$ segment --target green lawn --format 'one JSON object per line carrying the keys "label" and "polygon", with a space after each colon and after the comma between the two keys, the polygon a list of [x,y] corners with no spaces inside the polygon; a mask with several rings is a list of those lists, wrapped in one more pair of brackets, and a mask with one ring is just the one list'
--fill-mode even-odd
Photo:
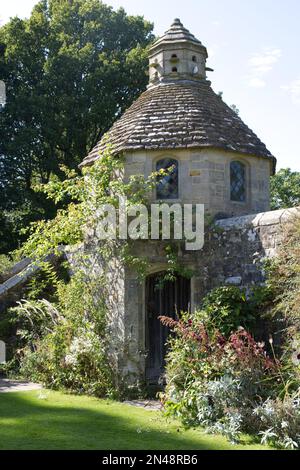
{"label": "green lawn", "polygon": [[101,400],[89,397],[76,396],[50,391],[34,391],[30,392],[6,393],[0,394],[0,450],[23,450],[27,449],[42,450],[50,449],[107,450],[188,450],[257,449],[264,450],[268,448],[253,443],[250,438],[245,438],[244,444],[239,446],[232,446],[223,437],[207,435],[200,430],[184,430],[177,421],[166,421],[160,412],[145,410],[116,402]]}

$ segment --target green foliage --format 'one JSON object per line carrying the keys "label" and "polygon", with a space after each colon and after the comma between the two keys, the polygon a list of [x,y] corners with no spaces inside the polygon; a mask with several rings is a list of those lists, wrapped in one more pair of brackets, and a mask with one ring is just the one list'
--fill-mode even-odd
{"label": "green foliage", "polygon": [[273,294],[271,287],[267,286],[259,286],[255,287],[251,290],[242,289],[235,286],[224,286],[213,290],[204,298],[201,307],[202,317],[211,328],[215,328],[227,338],[234,330],[235,332],[240,326],[252,332],[255,330],[262,306],[267,305],[272,298]]}
{"label": "green foliage", "polygon": [[194,271],[189,268],[185,266],[179,261],[178,256],[178,252],[180,247],[180,243],[170,242],[165,245],[165,250],[164,248],[167,263],[167,267],[162,274],[158,279],[157,288],[161,289],[166,282],[172,282],[176,280],[178,275],[179,275],[188,279],[192,278]]}
{"label": "green foliage", "polygon": [[[44,384],[49,388],[59,389],[66,388],[78,393],[84,393],[97,396],[110,396],[113,392],[110,375],[111,375],[110,367],[108,362],[106,352],[100,339],[94,332],[92,326],[85,325],[84,329],[75,332],[67,325],[61,325],[54,330],[52,334],[45,337],[37,344],[37,350],[33,352],[26,351],[23,357],[21,371],[22,375],[36,381]],[[69,335],[73,338],[69,343],[65,342]]]}
{"label": "green foliage", "polygon": [[288,168],[279,170],[277,174],[271,178],[271,207],[273,210],[286,208],[300,206],[300,172],[294,172]]}
{"label": "green foliage", "polygon": [[[300,404],[299,400],[300,386],[300,250],[300,218],[296,217],[285,226],[281,245],[276,258],[270,266],[268,284],[273,294],[272,303],[261,306],[261,314],[272,319],[273,323],[275,319],[279,318],[278,332],[281,338],[281,348],[278,354],[282,365],[280,369],[281,382],[276,399],[269,399],[254,410],[257,419],[256,430],[260,429],[261,438],[263,443],[272,443],[283,448],[298,449],[300,445],[299,433],[300,425]],[[299,205],[299,174],[292,173],[288,170],[281,172],[283,176],[282,189],[289,185],[285,195],[291,199],[286,200],[286,205]],[[273,350],[273,340],[271,346]]]}
{"label": "green foliage", "polygon": [[6,315],[2,316],[1,314],[0,321],[0,336],[1,340],[6,339],[12,332],[12,326],[9,317]]}
{"label": "green foliage", "polygon": [[116,204],[117,200],[114,190],[122,187],[121,181],[114,178],[117,171],[121,171],[123,162],[121,157],[112,157],[111,150],[107,145],[107,149],[93,166],[84,171],[85,177],[77,174],[74,170],[70,171],[65,167],[61,169],[65,172],[66,179],[62,181],[54,177],[47,185],[37,185],[35,190],[43,193],[56,204],[64,203],[66,207],[62,209],[58,209],[56,217],[50,220],[41,220],[31,224],[29,231],[30,235],[20,250],[20,256],[26,256],[40,261],[52,253],[59,254],[59,246],[64,245],[75,245],[83,241],[85,230],[89,227],[97,226],[97,207],[102,204]]}
{"label": "green foliage", "polygon": [[46,197],[33,191],[33,187],[37,182],[46,183],[54,176],[64,178],[59,166],[64,165],[70,169],[76,169],[78,165],[118,117],[147,86],[147,47],[153,40],[152,30],[153,26],[141,16],[128,16],[122,8],[117,11],[97,0],[41,0],[33,9],[29,19],[13,18],[0,28],[0,78],[5,81],[7,90],[7,105],[0,114],[0,170],[1,230],[0,252],[6,252],[16,247],[26,237],[17,233],[30,222],[45,218],[53,218],[56,208]]}
{"label": "green foliage", "polygon": [[[42,220],[32,224],[30,228],[30,235],[18,252],[18,256],[31,258],[43,269],[37,280],[31,281],[26,301],[11,311],[19,323],[20,355],[21,373],[32,380],[38,380],[52,387],[67,387],[77,391],[100,395],[109,393],[118,383],[118,387],[123,386],[117,376],[116,369],[107,356],[106,301],[108,297],[108,288],[105,274],[105,264],[114,257],[138,269],[142,275],[146,270],[146,260],[139,259],[131,250],[132,246],[130,242],[114,239],[97,242],[96,256],[100,257],[103,268],[103,275],[94,277],[91,267],[91,259],[80,250],[76,259],[75,273],[67,285],[58,277],[53,267],[46,261],[52,253],[61,256],[62,244],[76,250],[89,232],[94,232],[105,213],[99,213],[99,206],[109,205],[118,208],[120,196],[126,198],[128,207],[133,204],[148,203],[153,188],[156,184],[158,173],[153,173],[147,178],[135,176],[124,182],[124,162],[122,156],[113,154],[109,145],[94,165],[84,170],[84,176],[79,176],[75,171],[64,168],[66,179],[52,178],[47,185],[38,185],[36,190],[41,191],[56,204],[64,203],[65,207],[57,211],[56,217],[50,220]],[[166,251],[170,261],[169,275],[179,268],[174,252]],[[47,320],[52,306],[60,320],[49,328]],[[46,295],[51,302],[42,298]]]}
{"label": "green foliage", "polygon": [[16,307],[11,308],[10,312],[14,317],[13,321],[18,327],[17,335],[21,340],[21,344],[27,346],[32,350],[36,348],[35,343],[42,337],[49,333],[52,333],[55,326],[61,319],[61,317],[58,311],[54,306],[44,299],[43,300],[33,301],[25,300],[18,302]]}
{"label": "green foliage", "polygon": [[300,425],[300,403],[299,396],[296,396],[287,398],[283,401],[279,399],[273,400],[268,400],[254,410],[254,414],[258,420],[256,429],[262,437],[261,438],[262,444],[269,444],[286,449],[292,450],[299,449],[300,445],[300,437],[299,433]]}
{"label": "green foliage", "polygon": [[8,271],[14,264],[12,258],[6,255],[0,255],[0,276]]}
{"label": "green foliage", "polygon": [[278,362],[270,359],[265,352],[264,344],[257,343],[247,331],[241,328],[226,337],[215,328],[210,321],[203,319],[203,312],[197,312],[193,316],[186,314],[178,321],[162,317],[162,323],[174,330],[175,336],[170,339],[166,373],[167,384],[163,400],[167,414],[178,417],[188,426],[202,425],[210,432],[224,434],[233,441],[237,441],[241,433],[247,429],[254,404],[259,404],[269,397],[275,397],[280,375]]}
{"label": "green foliage", "polygon": [[254,311],[251,300],[247,298],[245,289],[240,289],[237,287],[231,286],[229,287],[221,287],[214,290],[206,296],[203,302],[203,316],[216,328],[227,337],[231,332],[242,326],[243,327],[247,328],[252,325],[252,327],[255,320]]}
{"label": "green foliage", "polygon": [[291,221],[286,227],[283,236],[283,241],[276,259],[273,263],[272,272],[270,282],[276,294],[273,313],[280,312],[290,324],[290,326],[294,325],[293,335],[300,331],[300,247],[300,216]]}
{"label": "green foliage", "polygon": [[108,356],[106,333],[106,312],[101,279],[94,277],[86,277],[82,271],[78,271],[67,284],[60,283],[57,288],[58,301],[55,305],[43,299],[35,301],[29,300],[19,302],[17,306],[11,310],[18,328],[17,333],[19,340],[18,359],[20,363],[20,375],[29,379],[42,383],[51,389],[67,388],[79,393],[85,393],[100,396],[110,395],[113,391],[113,377],[111,365]]}
{"label": "green foliage", "polygon": [[63,262],[60,266],[54,265],[49,262],[40,262],[40,268],[38,272],[29,280],[23,297],[29,300],[33,300],[46,299],[50,301],[57,301],[57,296],[56,292],[60,281],[68,277],[64,272]]}
{"label": "green foliage", "polygon": [[[59,255],[62,245],[75,246],[83,242],[85,235],[90,230],[94,230],[101,220],[105,219],[107,213],[99,213],[99,206],[110,206],[119,209],[120,196],[126,199],[127,209],[132,205],[149,204],[149,198],[153,189],[156,185],[158,175],[163,175],[162,171],[152,173],[146,178],[140,175],[134,175],[124,182],[124,157],[114,154],[111,146],[107,144],[106,149],[92,166],[83,170],[83,176],[79,175],[73,170],[62,168],[67,178],[62,181],[54,177],[48,184],[35,186],[36,191],[42,192],[56,204],[65,203],[65,209],[58,209],[56,217],[50,220],[42,220],[32,223],[28,230],[30,236],[17,252],[19,257],[28,257],[41,263],[52,253]],[[134,255],[132,248],[134,243],[130,240],[118,240],[113,238],[97,245],[98,253],[103,259],[108,260],[115,255],[127,264],[137,268],[142,277],[146,271],[147,261]],[[191,275],[189,271],[179,265],[176,246],[166,245],[166,257],[169,265],[168,276],[174,276],[175,271]]]}
{"label": "green foliage", "polygon": [[267,315],[273,319],[277,317],[281,318],[280,331],[282,338],[282,360],[285,365],[285,376],[286,386],[282,393],[283,396],[299,392],[300,382],[300,362],[297,361],[297,356],[300,356],[300,218],[296,217],[286,226],[281,246],[279,250],[277,258],[273,261],[270,277],[268,281],[274,293],[272,305],[267,310]]}
{"label": "green foliage", "polygon": [[[193,315],[184,315],[179,322],[163,318],[164,323],[173,328],[176,334],[170,341],[170,348],[167,358],[167,386],[164,398],[167,414],[178,417],[188,425],[204,425],[208,432],[225,434],[231,441],[238,441],[241,432],[259,433],[262,442],[290,449],[298,448],[300,444],[299,438],[300,412],[299,401],[300,379],[300,297],[300,219],[295,217],[286,228],[282,244],[276,259],[266,267],[268,274],[267,286],[256,288],[251,292],[233,287],[225,287],[214,290],[203,301],[202,310]],[[268,358],[264,343],[257,343],[254,339],[243,327],[251,330],[262,335],[262,321],[272,322],[271,330],[280,340],[280,344],[276,346],[271,336],[269,340],[269,351],[273,360]]]}

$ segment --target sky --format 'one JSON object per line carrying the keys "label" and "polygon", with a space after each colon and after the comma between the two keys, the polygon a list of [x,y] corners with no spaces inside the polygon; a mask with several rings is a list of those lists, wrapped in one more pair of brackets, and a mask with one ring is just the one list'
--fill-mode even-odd
{"label": "sky", "polygon": [[[216,92],[222,91],[224,100],[229,105],[234,104],[238,107],[242,119],[262,140],[278,161],[278,169],[289,167],[300,172],[300,149],[298,137],[300,131],[300,0],[146,0],[106,0],[105,3],[115,8],[123,7],[128,14],[142,15],[148,20],[154,23],[154,31],[156,35],[161,35],[168,29],[174,18],[180,18],[184,25],[207,47],[209,55],[208,66],[215,70],[208,75]],[[37,0],[0,0],[0,21],[4,24],[11,16],[28,17]]]}

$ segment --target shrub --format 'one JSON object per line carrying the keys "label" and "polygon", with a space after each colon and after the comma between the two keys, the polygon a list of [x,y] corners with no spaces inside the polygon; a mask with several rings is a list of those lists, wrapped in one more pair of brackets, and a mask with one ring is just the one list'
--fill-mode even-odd
{"label": "shrub", "polygon": [[13,319],[12,322],[18,326],[17,335],[19,337],[21,346],[28,346],[31,350],[35,349],[35,342],[37,341],[48,333],[52,333],[55,326],[57,324],[63,319],[57,308],[47,300],[43,299],[36,301],[23,300],[17,302],[17,306],[10,309]]}
{"label": "shrub", "polygon": [[9,256],[2,254],[0,254],[0,281],[1,279],[1,274],[3,274],[9,271],[14,264],[14,262]]}
{"label": "shrub", "polygon": [[300,216],[293,218],[286,226],[284,234],[277,258],[273,260],[269,274],[268,283],[274,294],[272,304],[268,306],[267,312],[262,306],[261,313],[265,316],[269,317],[274,325],[276,318],[280,318],[279,331],[276,337],[280,336],[281,342],[281,346],[280,350],[276,352],[281,361],[284,366],[282,372],[284,379],[284,386],[280,391],[279,397],[283,399],[290,396],[299,395],[300,389],[300,279]]}
{"label": "shrub", "polygon": [[231,332],[236,331],[240,326],[250,331],[254,329],[259,316],[259,312],[262,305],[268,301],[273,292],[268,287],[258,286],[249,291],[233,286],[225,286],[213,290],[205,297],[202,303],[202,310],[203,318],[215,328],[219,330],[223,335],[228,336]]}
{"label": "shrub", "polygon": [[[267,267],[268,281],[266,286],[256,288],[251,292],[233,287],[222,287],[210,293],[203,301],[202,310],[192,317],[185,315],[178,322],[163,318],[163,323],[174,330],[175,336],[170,340],[166,371],[167,385],[163,399],[167,414],[175,415],[188,425],[203,425],[210,432],[218,432],[225,435],[233,441],[237,441],[242,431],[258,434],[263,442],[290,449],[298,448],[300,444],[300,310],[300,288],[300,219],[296,218],[288,226],[277,258]],[[253,335],[258,332],[261,337],[267,333],[274,335],[269,338],[268,350],[272,355],[272,360],[268,357],[264,344],[256,342]]]}
{"label": "shrub", "polygon": [[240,381],[229,376],[224,376],[219,379],[211,380],[196,379],[187,384],[186,388],[179,391],[174,384],[169,384],[167,388],[164,403],[165,409],[168,416],[172,415],[178,417],[186,426],[195,426],[200,425],[205,427],[208,432],[213,433],[221,433],[227,436],[232,442],[236,442],[241,432],[240,425],[240,414],[236,411],[239,403]]}
{"label": "shrub", "polygon": [[28,379],[42,383],[50,388],[66,388],[79,393],[85,393],[100,396],[112,395],[113,391],[113,377],[108,352],[106,329],[106,308],[103,299],[102,280],[98,277],[87,276],[79,270],[72,278],[68,284],[58,283],[57,292],[58,301],[55,305],[44,299],[36,301],[24,300],[11,310],[18,327],[19,346],[18,353],[21,375]]}
{"label": "shrub", "polygon": [[93,330],[93,325],[87,325],[77,332],[72,331],[72,325],[64,324],[54,329],[53,333],[46,336],[36,344],[36,349],[33,353],[27,349],[21,363],[21,374],[29,379],[41,382],[47,387],[57,389],[62,388],[66,388],[79,393],[85,393],[101,397],[110,394],[112,389],[110,368],[107,359],[106,350],[103,344]]}
{"label": "shrub", "polygon": [[269,399],[255,409],[253,414],[259,419],[257,430],[261,429],[259,433],[262,437],[262,443],[274,444],[281,447],[291,449],[296,449],[300,447],[300,402],[299,398],[290,398],[290,397],[283,400],[278,399],[274,400]]}
{"label": "shrub", "polygon": [[197,312],[192,319],[185,313],[179,321],[164,317],[160,320],[175,332],[175,337],[170,339],[166,370],[167,386],[162,398],[167,415],[173,415],[180,419],[187,425],[203,425],[210,432],[221,432],[227,436],[233,441],[237,440],[241,432],[248,429],[250,424],[253,420],[252,411],[255,406],[270,397],[276,398],[276,389],[280,364],[276,361],[269,358],[262,343],[257,343],[249,332],[242,328],[234,332],[228,337],[224,336],[208,322],[203,319],[202,312]]}

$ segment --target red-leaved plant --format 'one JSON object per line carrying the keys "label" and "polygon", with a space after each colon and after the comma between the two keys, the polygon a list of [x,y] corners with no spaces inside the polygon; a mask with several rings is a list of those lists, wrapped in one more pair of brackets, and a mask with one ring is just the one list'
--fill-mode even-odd
{"label": "red-leaved plant", "polygon": [[169,357],[174,360],[174,356],[172,352],[172,347],[176,348],[176,343],[181,342],[185,347],[185,364],[193,364],[194,368],[191,373],[200,373],[204,362],[210,366],[210,372],[206,366],[205,371],[212,378],[224,373],[224,368],[233,369],[237,371],[245,371],[245,369],[259,370],[263,373],[275,372],[279,365],[277,361],[270,358],[266,352],[264,343],[256,342],[252,335],[244,329],[240,328],[229,336],[229,338],[224,337],[219,331],[206,325],[204,322],[194,321],[184,316],[179,320],[175,320],[164,315],[159,318],[163,325],[171,329],[175,334],[175,338],[170,339],[170,350]]}

